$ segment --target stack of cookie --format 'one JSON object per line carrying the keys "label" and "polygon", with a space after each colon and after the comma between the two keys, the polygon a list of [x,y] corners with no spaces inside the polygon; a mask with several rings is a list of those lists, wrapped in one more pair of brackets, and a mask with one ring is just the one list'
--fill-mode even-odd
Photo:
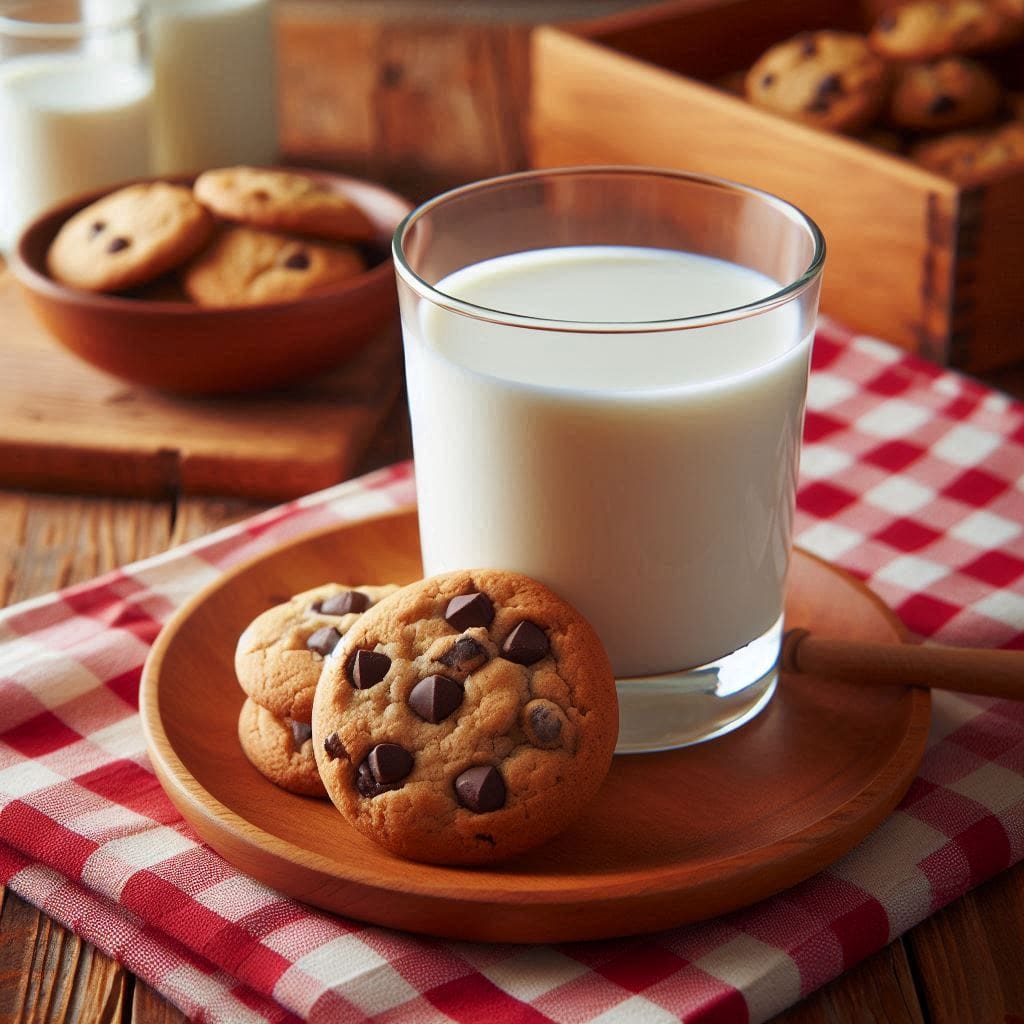
{"label": "stack of cookie", "polygon": [[238,731],[242,749],[254,766],[273,783],[291,792],[308,796],[326,797],[312,749],[311,724],[314,693],[325,662],[362,613],[399,588],[393,585],[351,587],[340,583],[328,583],[296,595],[258,615],[241,634],[235,651],[235,670],[238,681],[246,696],[239,718]]}
{"label": "stack of cookie", "polygon": [[769,48],[746,73],[741,87],[747,99],[756,105],[822,129],[863,136],[868,141],[905,154],[925,166],[965,183],[974,183],[1008,168],[1024,167],[1024,105],[1005,80],[1005,67],[1020,63],[1019,43],[1024,39],[1024,4],[1019,0],[913,0],[885,11],[866,32],[818,31],[801,33]]}
{"label": "stack of cookie", "polygon": [[167,297],[172,283],[182,298],[204,307],[246,306],[294,300],[335,290],[365,271],[374,257],[368,249],[376,234],[375,224],[349,195],[327,186],[316,175],[280,169],[236,167],[205,171],[191,187],[162,181],[140,183],[116,190],[79,211],[63,225],[47,251],[47,269],[55,280],[81,290],[105,293],[130,293],[140,298]]}
{"label": "stack of cookie", "polygon": [[299,594],[259,615],[238,638],[235,659],[236,676],[246,696],[238,721],[239,742],[248,759],[269,781],[295,794],[329,798],[353,827],[398,856],[431,863],[484,865],[528,850],[564,830],[598,792],[610,767],[618,733],[618,705],[614,678],[603,646],[589,623],[573,608],[535,580],[512,572],[478,571],[443,574],[404,587],[327,584]]}

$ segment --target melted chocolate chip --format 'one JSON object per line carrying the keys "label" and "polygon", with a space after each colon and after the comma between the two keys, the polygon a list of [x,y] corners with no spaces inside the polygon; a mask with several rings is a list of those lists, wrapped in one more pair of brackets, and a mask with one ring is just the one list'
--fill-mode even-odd
{"label": "melted chocolate chip", "polygon": [[550,646],[546,633],[538,626],[528,620],[523,620],[510,633],[502,645],[501,652],[506,659],[525,666],[531,665],[540,660],[548,654]]}
{"label": "melted chocolate chip", "polygon": [[111,240],[107,247],[107,251],[112,254],[122,251],[125,249],[130,247],[130,241],[122,236],[118,236]]}
{"label": "melted chocolate chip", "polygon": [[545,747],[557,745],[562,733],[563,723],[563,718],[556,707],[545,701],[539,700],[532,702],[527,709],[528,729],[532,739],[536,741],[538,745]]}
{"label": "melted chocolate chip", "polygon": [[305,647],[325,657],[333,652],[341,639],[340,633],[333,627],[324,627],[314,631],[307,639]]}
{"label": "melted chocolate chip", "polygon": [[355,689],[365,690],[379,683],[386,675],[391,665],[391,659],[384,653],[364,649],[356,652],[349,661],[348,671],[351,682]]}
{"label": "melted chocolate chip", "polygon": [[464,695],[463,687],[456,681],[444,675],[431,675],[418,682],[409,694],[408,704],[417,715],[426,721],[436,724],[442,721],[450,715],[461,705]]}
{"label": "melted chocolate chip", "polygon": [[311,738],[312,732],[311,724],[289,719],[287,721],[291,730],[294,750],[299,751],[305,742]]}
{"label": "melted chocolate chip", "polygon": [[957,108],[957,102],[955,98],[946,94],[939,94],[928,104],[927,113],[932,116],[953,113]]}
{"label": "melted chocolate chip", "polygon": [[480,643],[471,637],[459,637],[450,649],[438,659],[444,665],[458,671],[471,671],[480,666],[487,658],[487,651]]}
{"label": "melted chocolate chip", "polygon": [[378,744],[372,748],[368,756],[367,760],[374,779],[379,785],[391,785],[404,779],[412,770],[414,762],[413,755],[401,745],[394,743],[386,742]]}
{"label": "melted chocolate chip", "polygon": [[340,594],[330,596],[313,604],[312,610],[319,613],[330,615],[340,616],[352,613],[362,613],[368,609],[371,602],[369,597],[363,592],[350,590]]}
{"label": "melted chocolate chip", "polygon": [[462,772],[455,780],[455,789],[457,798],[460,804],[475,813],[483,813],[499,809],[505,804],[506,790],[504,782],[498,770],[492,766],[476,766]]}
{"label": "melted chocolate chip", "polygon": [[488,596],[481,591],[452,598],[449,602],[445,612],[445,620],[457,630],[461,631],[478,626],[488,626],[494,619],[494,607]]}
{"label": "melted chocolate chip", "polygon": [[337,732],[333,732],[326,737],[324,741],[324,749],[330,760],[346,756],[347,752]]}
{"label": "melted chocolate chip", "polygon": [[813,112],[827,112],[830,108],[833,100],[842,95],[843,91],[842,80],[838,74],[830,74],[821,80],[817,88],[815,96],[807,106],[807,110]]}
{"label": "melted chocolate chip", "polygon": [[304,250],[299,250],[288,255],[283,262],[283,266],[288,269],[299,270],[305,270],[309,268],[311,262],[308,252]]}

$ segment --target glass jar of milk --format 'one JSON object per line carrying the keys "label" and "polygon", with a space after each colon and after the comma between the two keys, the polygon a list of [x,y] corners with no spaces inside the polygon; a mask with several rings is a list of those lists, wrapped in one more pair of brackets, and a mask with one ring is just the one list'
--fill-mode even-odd
{"label": "glass jar of milk", "polygon": [[271,0],[152,0],[151,37],[155,89],[154,158],[156,174],[186,173],[235,164],[267,165],[276,161],[278,150],[277,101],[274,29]]}
{"label": "glass jar of milk", "polygon": [[10,250],[23,226],[47,207],[63,199],[149,173],[152,78],[146,59],[145,24],[141,3],[130,0],[16,0],[0,3],[0,250]]}

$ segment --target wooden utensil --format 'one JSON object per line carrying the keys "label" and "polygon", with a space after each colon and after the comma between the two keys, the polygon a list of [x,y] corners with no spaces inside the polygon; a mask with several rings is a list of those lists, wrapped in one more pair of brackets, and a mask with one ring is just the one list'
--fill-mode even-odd
{"label": "wooden utensil", "polygon": [[785,671],[876,686],[909,685],[1010,699],[1024,699],[1024,651],[882,643],[818,636],[805,629],[792,629],[784,635],[780,666]]}

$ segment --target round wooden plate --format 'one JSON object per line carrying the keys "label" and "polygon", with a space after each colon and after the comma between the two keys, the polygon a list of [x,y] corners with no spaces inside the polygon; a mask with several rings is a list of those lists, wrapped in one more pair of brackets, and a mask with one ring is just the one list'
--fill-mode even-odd
{"label": "round wooden plate", "polygon": [[[421,575],[415,512],[405,511],[303,537],[231,572],[186,604],[160,634],[143,671],[141,713],[153,766],[169,797],[200,836],[238,869],[301,901],[363,921],[445,937],[486,941],[545,942],[601,938],[645,932],[707,918],[753,903],[814,874],[849,850],[888,815],[913,779],[925,745],[931,698],[924,689],[859,687],[806,677],[784,677],[771,705],[747,726],[712,742],[672,752],[618,757],[597,799],[568,831],[527,855],[488,869],[445,868],[401,861],[352,830],[330,803],[291,795],[268,782],[244,759],[235,734],[243,696],[232,671],[235,639],[257,613],[301,590],[331,580],[355,583],[409,582]],[[902,630],[892,613],[857,581],[799,550],[793,559],[787,603],[787,624],[851,638],[900,643]]]}

